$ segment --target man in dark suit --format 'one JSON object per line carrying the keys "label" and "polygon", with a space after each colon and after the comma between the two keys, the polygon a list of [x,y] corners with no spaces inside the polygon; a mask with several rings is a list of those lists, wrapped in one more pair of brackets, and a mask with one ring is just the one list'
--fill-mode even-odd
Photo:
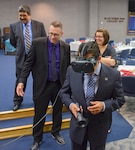
{"label": "man in dark suit", "polygon": [[[47,37],[34,39],[32,43],[31,49],[24,64],[19,80],[19,83],[17,87],[17,93],[20,97],[24,95],[23,88],[26,82],[30,72],[32,69],[33,83],[33,96],[35,112],[34,119],[33,130],[34,142],[31,148],[31,150],[38,150],[40,144],[42,140],[44,123],[45,121],[45,114],[50,100],[52,102],[53,108],[53,124],[51,134],[52,132],[52,136],[56,141],[56,142],[60,144],[64,144],[65,143],[64,138],[60,136],[59,132],[61,128],[62,118],[62,103],[58,96],[59,90],[61,87],[65,79],[67,67],[70,65],[70,46],[63,41],[59,40],[63,34],[62,26],[61,22],[57,21],[55,21],[50,24],[49,31],[49,36]],[[53,54],[54,51],[55,53],[55,58],[52,58]]]}
{"label": "man in dark suit", "polygon": [[[39,37],[45,37],[46,35],[46,34],[43,23],[36,21],[31,19],[31,11],[29,7],[24,5],[25,6],[19,6],[18,10],[19,14],[20,21],[19,21],[15,23],[10,25],[10,42],[16,49],[16,82],[14,94],[14,100],[13,98],[14,104],[13,111],[15,111],[19,109],[23,100],[23,97],[18,96],[16,92],[16,86],[18,82],[18,79],[20,75],[23,65],[28,53],[29,53],[29,49],[26,46],[26,42],[27,44],[25,29],[26,31],[26,26],[28,26],[29,34],[29,39],[30,41],[29,46],[30,46],[33,39]],[[24,90],[26,88],[26,84],[25,83],[25,87]]]}
{"label": "man in dark suit", "polygon": [[[120,73],[116,69],[106,66],[100,62],[101,58],[98,45],[94,42],[89,42],[84,45],[80,63],[78,62],[75,66],[72,63],[72,66],[68,67],[67,72],[66,79],[60,91],[60,96],[62,101],[66,106],[72,113],[70,128],[70,135],[72,146],[72,150],[86,150],[87,144],[87,140],[90,144],[90,150],[105,150],[105,145],[106,141],[109,122],[110,113],[115,110],[120,108],[125,102],[124,97]],[[87,123],[77,122],[78,111],[81,111],[84,117],[88,119],[88,125]],[[83,64],[83,60],[89,62],[88,65],[86,62]],[[85,65],[79,69],[79,66],[76,65]],[[88,81],[92,81],[91,85]],[[91,91],[87,90],[91,87]],[[78,107],[77,103],[82,107]],[[92,66],[87,69],[90,65]],[[91,77],[93,79],[88,79]],[[93,93],[91,97],[92,90]],[[80,127],[79,124],[80,123]]]}

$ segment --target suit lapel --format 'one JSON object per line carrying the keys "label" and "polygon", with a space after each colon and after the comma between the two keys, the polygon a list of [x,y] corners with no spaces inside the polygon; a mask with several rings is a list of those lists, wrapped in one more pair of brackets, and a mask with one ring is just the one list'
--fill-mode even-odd
{"label": "suit lapel", "polygon": [[[78,102],[80,103],[84,103],[82,104],[86,105],[85,100],[84,87],[84,75],[81,73],[76,73],[75,76],[75,82],[76,80],[75,85],[77,85],[77,87],[75,88],[77,88],[79,92],[78,93]],[[77,82],[80,81],[82,82]]]}
{"label": "suit lapel", "polygon": [[98,88],[96,95],[96,98],[98,95],[98,97],[103,94],[103,88],[104,90],[103,86],[107,86],[109,80],[108,73],[104,70],[104,66],[102,64],[102,68],[100,73],[100,77],[99,81]]}
{"label": "suit lapel", "polygon": [[[80,85],[81,90],[80,91],[80,95],[84,96],[83,97],[83,99],[85,99],[84,88],[84,76],[85,75],[81,74],[80,79],[81,77],[80,82],[81,80]],[[79,82],[78,81],[78,83],[79,83]],[[84,100],[84,102],[85,102],[85,101]]]}
{"label": "suit lapel", "polygon": [[64,55],[65,50],[64,52],[64,47],[61,41],[60,42],[60,69],[63,63]]}
{"label": "suit lapel", "polygon": [[[19,29],[20,27],[19,32],[21,32],[20,36],[21,34],[22,36],[21,35],[22,44],[23,42],[24,43],[24,39],[23,32],[22,22],[20,20],[19,25]],[[23,45],[24,45],[24,44],[23,44]]]}
{"label": "suit lapel", "polygon": [[[46,37],[44,43],[43,41],[44,46],[43,44],[41,48],[44,48],[46,49],[43,49],[43,53],[45,60],[44,58],[45,64],[48,64],[48,47],[47,38]],[[46,66],[47,68],[47,72],[48,70],[48,65]]]}
{"label": "suit lapel", "polygon": [[32,39],[36,38],[35,37],[35,33],[34,35],[35,31],[35,28],[36,30],[35,24],[33,20],[31,20],[31,24],[32,32]]}

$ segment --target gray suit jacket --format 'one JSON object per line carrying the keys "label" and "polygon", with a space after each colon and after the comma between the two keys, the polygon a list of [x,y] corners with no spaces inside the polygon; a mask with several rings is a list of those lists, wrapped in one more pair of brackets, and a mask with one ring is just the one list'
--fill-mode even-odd
{"label": "gray suit jacket", "polygon": [[[105,111],[100,113],[96,115],[93,115],[89,112],[88,112],[85,100],[85,98],[83,86],[83,74],[81,73],[74,72],[71,66],[67,69],[67,72],[66,79],[60,91],[60,96],[62,100],[62,102],[66,105],[67,109],[71,103],[75,103],[78,102],[83,108],[83,114],[89,121],[88,127],[90,132],[88,134],[89,137],[93,136],[97,136],[95,135],[96,133],[100,134],[96,137],[99,143],[101,139],[105,140],[109,124],[109,117],[110,117],[109,113],[118,109],[125,103],[123,91],[120,74],[116,69],[106,66],[102,64],[101,67],[100,77],[98,87],[97,94],[96,92],[94,100],[104,101],[105,105]],[[75,142],[77,143],[81,143],[85,135],[86,128],[87,127],[83,128],[78,127],[76,123],[76,119],[72,115],[70,130],[71,139]],[[98,136],[100,137],[98,140]]]}
{"label": "gray suit jacket", "polygon": [[[40,94],[45,92],[44,91],[47,81],[48,77],[48,46],[47,37],[41,37],[33,40],[31,49],[24,64],[20,77],[19,82],[21,82],[26,83],[28,75],[32,69],[33,83],[33,98],[35,99],[40,96],[42,95]],[[70,46],[64,42],[62,41],[60,41],[60,79],[61,85],[62,85],[65,79],[67,67],[70,65]]]}
{"label": "gray suit jacket", "polygon": [[[19,21],[13,24],[10,24],[10,42],[16,49],[16,68],[18,69],[22,69],[23,64],[25,60],[25,46],[24,42],[23,29],[21,21]],[[45,28],[44,27],[43,23],[33,20],[31,20],[32,26],[32,39],[34,39],[38,37],[42,37],[46,36]]]}

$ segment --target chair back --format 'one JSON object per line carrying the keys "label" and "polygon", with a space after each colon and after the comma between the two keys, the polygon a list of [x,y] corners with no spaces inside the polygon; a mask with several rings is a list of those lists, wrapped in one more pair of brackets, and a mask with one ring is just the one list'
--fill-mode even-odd
{"label": "chair back", "polygon": [[133,59],[134,57],[135,59],[135,48],[133,48],[130,53],[129,58]]}
{"label": "chair back", "polygon": [[128,59],[127,61],[126,59],[126,65],[135,65],[135,60]]}
{"label": "chair back", "polygon": [[80,36],[79,41],[85,41],[87,39],[85,37],[81,37]]}
{"label": "chair back", "polygon": [[130,38],[126,38],[125,41],[126,46],[127,45],[130,44],[131,39]]}
{"label": "chair back", "polygon": [[127,96],[131,96],[135,97],[135,77],[133,76],[122,76],[122,82],[125,96],[126,95]]}
{"label": "chair back", "polygon": [[123,60],[124,61],[128,60],[129,56],[129,53],[130,49],[124,49],[126,50],[122,50],[116,58],[118,66],[119,64],[123,64]]}
{"label": "chair back", "polygon": [[124,49],[126,50],[122,50],[122,52],[120,54],[120,58],[128,59],[129,55],[129,49]]}
{"label": "chair back", "polygon": [[65,41],[67,44],[70,44],[70,42],[74,42],[74,39],[72,38],[66,38]]}
{"label": "chair back", "polygon": [[114,40],[110,40],[109,43],[111,46],[114,46]]}
{"label": "chair back", "polygon": [[7,52],[15,52],[16,50],[16,48],[12,45],[11,44],[9,38],[6,40],[5,41],[5,54],[7,54]]}
{"label": "chair back", "polygon": [[135,37],[134,38],[133,36],[132,41],[135,41]]}

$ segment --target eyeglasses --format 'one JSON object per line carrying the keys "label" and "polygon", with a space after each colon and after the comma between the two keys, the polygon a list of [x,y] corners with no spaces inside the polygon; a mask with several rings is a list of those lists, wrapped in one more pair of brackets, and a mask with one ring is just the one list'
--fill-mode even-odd
{"label": "eyeglasses", "polygon": [[103,38],[103,36],[95,36],[95,38]]}
{"label": "eyeglasses", "polygon": [[57,37],[61,34],[54,33],[56,34],[50,32],[48,33],[50,37],[51,36]]}

